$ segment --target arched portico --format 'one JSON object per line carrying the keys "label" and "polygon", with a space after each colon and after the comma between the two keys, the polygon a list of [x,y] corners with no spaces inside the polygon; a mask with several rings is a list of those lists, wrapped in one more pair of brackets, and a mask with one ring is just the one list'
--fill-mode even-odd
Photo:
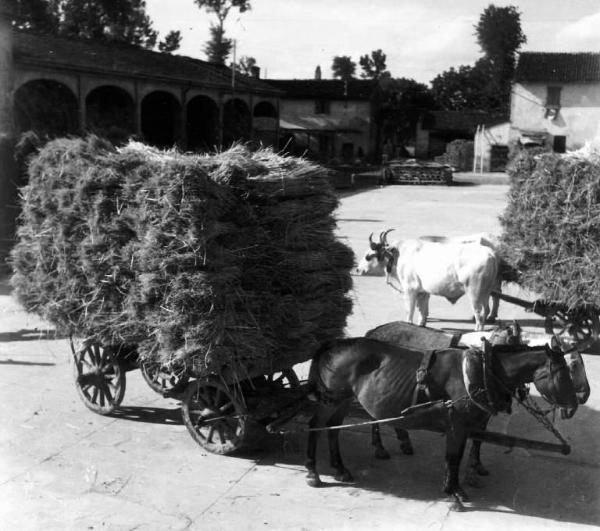
{"label": "arched portico", "polygon": [[170,93],[165,91],[156,91],[150,93],[143,98],[141,105],[141,131],[145,141],[158,147],[165,148],[171,147],[181,140],[180,135],[182,119],[182,110],[180,105],[176,98]]}
{"label": "arched portico", "polygon": [[17,134],[30,130],[34,130],[39,134],[53,136],[59,136],[73,134],[78,131],[78,103],[75,94],[66,86],[59,82],[47,79],[30,80],[22,85],[15,91],[13,102],[13,117],[15,128]]}
{"label": "arched portico", "polygon": [[94,89],[87,95],[85,103],[86,107],[86,126],[88,130],[110,138],[114,140],[123,140],[135,133],[135,105],[132,97],[123,88],[112,86],[102,86]]}
{"label": "arched portico", "polygon": [[224,105],[223,110],[223,147],[228,147],[236,141],[245,141],[249,140],[251,136],[252,118],[248,105],[242,100],[238,98],[229,99]]}
{"label": "arched portico", "polygon": [[218,144],[219,109],[217,103],[210,97],[203,95],[198,95],[189,100],[187,105],[186,122],[187,147],[189,150],[202,151],[206,151],[213,150]]}

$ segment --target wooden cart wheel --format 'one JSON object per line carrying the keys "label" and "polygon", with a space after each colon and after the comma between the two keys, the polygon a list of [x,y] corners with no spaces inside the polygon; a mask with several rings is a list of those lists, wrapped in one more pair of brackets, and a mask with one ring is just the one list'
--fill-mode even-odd
{"label": "wooden cart wheel", "polygon": [[183,420],[191,435],[203,448],[212,453],[224,455],[232,453],[242,447],[247,431],[247,414],[245,409],[232,392],[221,382],[214,380],[196,380],[188,384],[182,400],[182,414]]}
{"label": "wooden cart wheel", "polygon": [[282,388],[286,388],[297,389],[300,385],[299,379],[294,370],[290,368],[291,369],[285,369],[282,371],[273,373],[267,376],[267,380],[269,384]]}
{"label": "wooden cart wheel", "polygon": [[183,389],[187,383],[189,379],[185,373],[177,374],[164,368],[160,363],[149,361],[145,362],[141,362],[140,367],[141,372],[144,379],[150,387],[156,392],[163,395],[178,389]]}
{"label": "wooden cart wheel", "polygon": [[74,372],[76,389],[85,406],[96,413],[103,415],[109,414],[121,403],[124,396],[126,385],[125,372],[111,347],[107,347],[91,342],[84,343],[82,347],[74,353]]}

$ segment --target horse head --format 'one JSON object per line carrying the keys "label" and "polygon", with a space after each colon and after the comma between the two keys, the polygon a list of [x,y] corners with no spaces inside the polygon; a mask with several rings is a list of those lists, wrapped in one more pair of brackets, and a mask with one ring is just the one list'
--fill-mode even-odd
{"label": "horse head", "polygon": [[561,408],[561,413],[563,418],[571,418],[574,414],[578,406],[578,398],[576,394],[574,382],[573,382],[570,369],[565,359],[564,353],[560,348],[558,340],[553,336],[550,346],[546,345],[547,360],[534,371],[533,382],[538,391],[548,402],[557,407]]}

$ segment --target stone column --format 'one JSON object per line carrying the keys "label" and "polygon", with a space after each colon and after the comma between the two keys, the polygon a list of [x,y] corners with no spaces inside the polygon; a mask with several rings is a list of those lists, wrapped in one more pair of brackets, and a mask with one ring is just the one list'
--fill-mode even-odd
{"label": "stone column", "polygon": [[17,195],[14,183],[17,182],[17,170],[14,158],[14,151],[15,135],[13,119],[13,99],[14,81],[13,48],[10,7],[4,1],[0,5],[0,275],[6,273],[7,265],[5,260],[14,240],[15,219],[17,214]]}

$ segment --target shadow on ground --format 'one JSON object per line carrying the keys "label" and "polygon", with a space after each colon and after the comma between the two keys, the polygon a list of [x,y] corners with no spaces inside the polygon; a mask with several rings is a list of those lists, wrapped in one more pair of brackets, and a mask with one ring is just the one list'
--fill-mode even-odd
{"label": "shadow on ground", "polygon": [[[600,508],[597,503],[600,486],[600,465],[597,461],[600,413],[582,405],[573,420],[562,422],[559,429],[570,439],[569,432],[578,432],[576,440],[570,440],[574,450],[567,456],[520,449],[508,450],[500,446],[484,445],[482,451],[483,464],[490,470],[490,476],[481,478],[481,489],[462,484],[472,500],[467,506],[470,511],[502,512],[575,524],[596,525],[600,524]],[[442,485],[445,463],[444,457],[445,439],[439,434],[417,431],[410,432],[415,450],[415,456],[402,455],[389,427],[382,430],[385,444],[392,455],[392,460],[384,461],[375,459],[370,444],[370,430],[363,427],[344,431],[339,438],[345,463],[354,475],[353,487],[412,500],[432,502],[446,499],[442,493]],[[306,436],[303,430],[307,422],[289,424],[291,432],[253,442],[251,448],[237,454],[238,458],[255,460],[259,466],[303,468]],[[520,408],[511,418],[509,434],[536,440],[553,441],[553,436]],[[326,488],[349,486],[332,480],[327,447],[327,437],[321,436],[319,443],[319,469]],[[298,487],[310,489],[301,478]],[[465,456],[461,465],[464,472]]]}

